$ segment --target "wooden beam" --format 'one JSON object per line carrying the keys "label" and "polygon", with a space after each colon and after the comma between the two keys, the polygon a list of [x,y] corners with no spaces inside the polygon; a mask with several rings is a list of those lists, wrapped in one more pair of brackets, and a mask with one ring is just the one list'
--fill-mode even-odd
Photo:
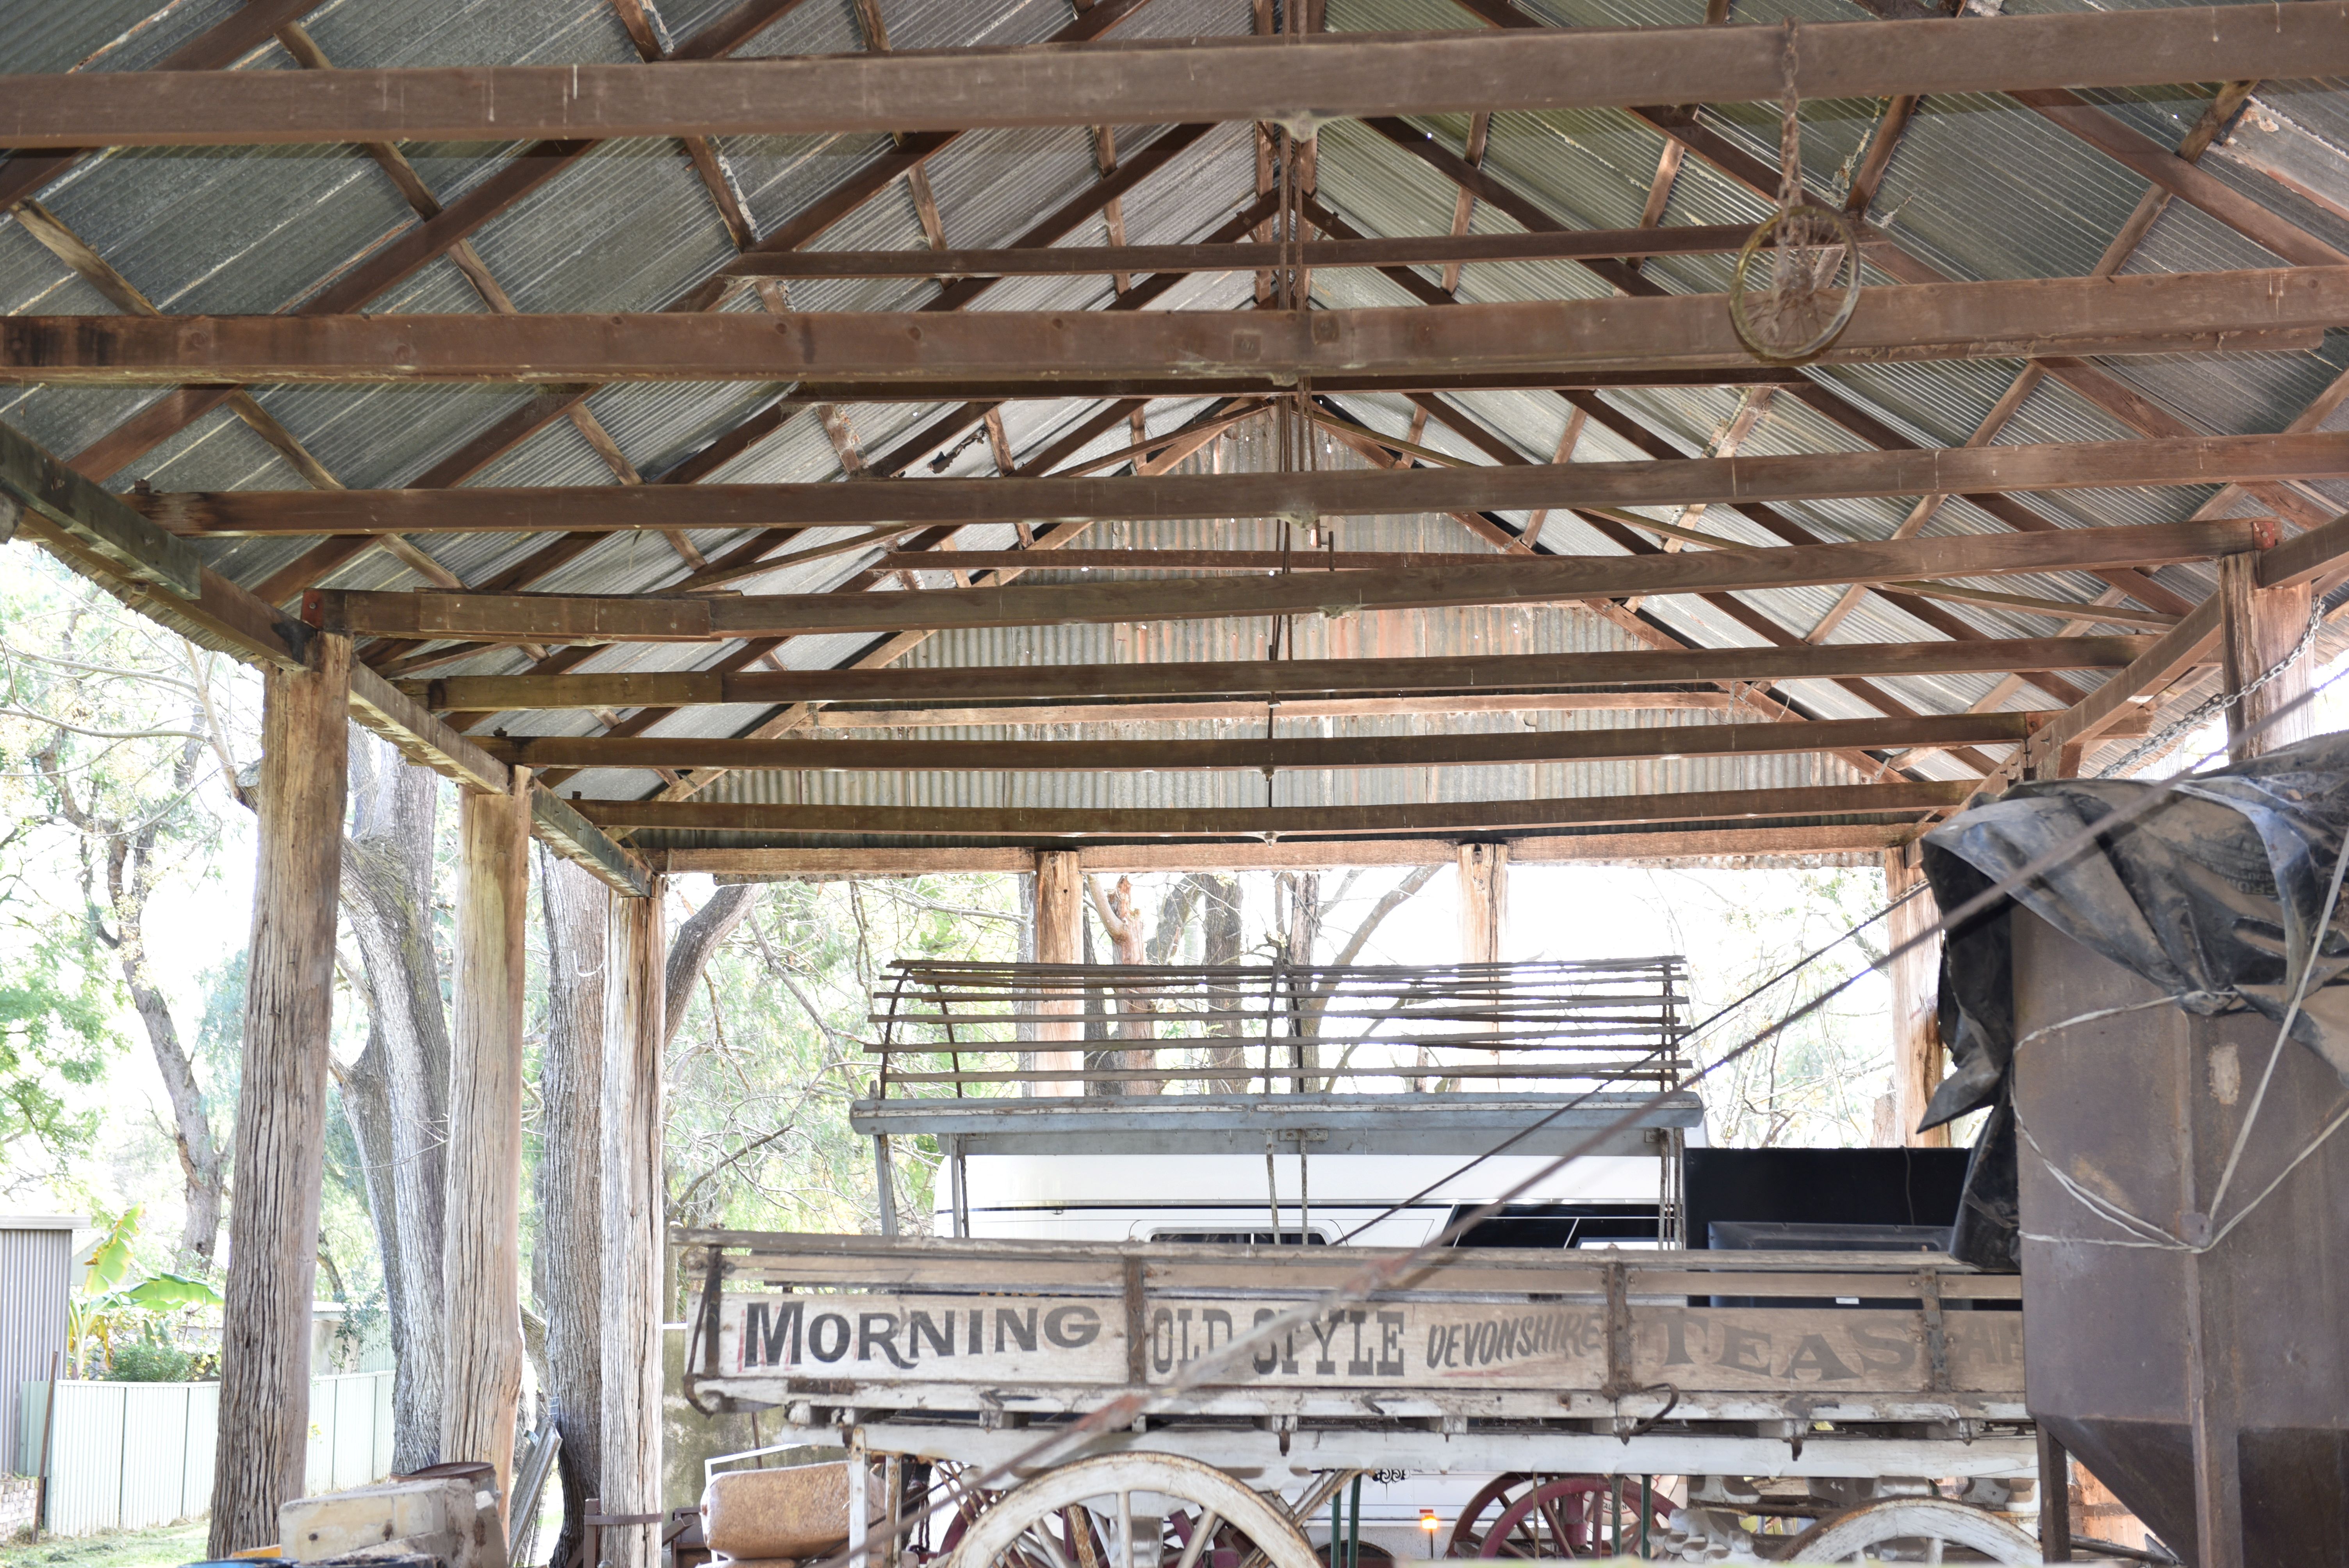
{"label": "wooden beam", "polygon": [[2262,553],[2259,559],[2259,587],[2271,589],[2313,583],[2349,568],[2349,513],[2344,513],[2331,521],[2303,532]]}
{"label": "wooden beam", "polygon": [[553,792],[533,784],[530,807],[533,835],[555,854],[576,864],[625,897],[640,899],[651,897],[657,879],[638,857],[619,846]]}
{"label": "wooden beam", "polygon": [[2084,701],[2046,724],[2002,771],[2008,777],[2021,778],[2024,769],[2054,768],[2065,748],[2088,746],[2128,716],[2138,698],[2157,696],[2198,665],[2209,663],[2220,636],[2221,610],[2219,597],[2214,594],[2171,629],[2158,636],[2137,660],[2101,685]]}
{"label": "wooden beam", "polygon": [[[810,727],[820,731],[921,727],[971,727],[1248,722],[1262,726],[1268,705],[1260,697],[1253,700],[1139,704],[1111,703],[1044,706],[882,709],[830,707],[814,715]],[[1283,719],[1533,712],[1723,710],[1737,705],[1728,692],[1705,690],[1506,695],[1474,694],[1427,697],[1389,696],[1325,701],[1278,700],[1277,711]]]}
{"label": "wooden beam", "polygon": [[2049,714],[2008,711],[1801,722],[1739,722],[1473,734],[1428,733],[1369,737],[1284,737],[1228,739],[1037,741],[720,738],[652,736],[508,737],[487,743],[497,757],[541,769],[760,769],[1143,772],[1215,769],[1285,771],[1393,767],[1433,768],[1795,753],[1855,748],[2012,744],[2026,739]]}
{"label": "wooden beam", "polygon": [[959,808],[753,804],[689,800],[590,800],[574,802],[585,816],[606,827],[785,833],[847,833],[1044,840],[1228,838],[1273,834],[1287,838],[1520,832],[1558,828],[1765,818],[1921,813],[1955,808],[1975,787],[1964,782],[1898,783],[1522,800],[1227,809]]}
{"label": "wooden beam", "polygon": [[[1535,387],[1596,371],[1744,368],[1754,362],[1730,327],[1724,295],[1660,296],[1301,312],[1215,311],[713,314],[667,312],[592,315],[18,316],[0,318],[0,380],[109,386],[209,382],[332,383],[802,380],[844,387],[977,379],[1051,392],[1072,381],[1154,378],[1175,387],[1242,380],[1263,392],[1351,375],[1409,378],[1433,366],[1511,375]],[[1820,363],[2308,348],[2349,311],[2349,266],[1912,284],[1863,290],[1850,324]]]}
{"label": "wooden beam", "polygon": [[[2349,432],[2313,432],[2134,441],[1597,462],[1250,473],[907,480],[762,485],[632,486],[426,490],[245,490],[157,493],[135,501],[163,531],[184,537],[275,537],[330,534],[636,531],[674,528],[698,530],[953,527],[1031,520],[1180,520],[1199,517],[1364,516],[1425,511],[1524,511],[1550,507],[1600,509],[1894,497],[1922,493],[1950,476],[2019,490],[2208,484],[2229,475],[2349,478]],[[1133,569],[1151,569],[1159,558],[1142,551],[1119,552]],[[1659,532],[1672,526],[1630,517],[1621,521]]]}
{"label": "wooden beam", "polygon": [[1285,708],[1292,699],[1454,691],[1473,693],[1723,680],[1773,682],[1857,676],[1897,676],[2124,667],[2151,645],[2147,636],[2108,636],[1993,641],[1640,650],[1562,655],[917,668],[913,667],[719,672],[624,672],[548,676],[458,676],[400,682],[398,687],[435,712],[848,702],[955,706],[976,702],[1055,699],[1280,696]]}
{"label": "wooden beam", "polygon": [[2022,535],[1974,535],[1758,550],[1613,557],[1516,557],[1444,569],[1216,578],[1211,584],[1180,581],[1113,582],[849,594],[614,597],[316,591],[305,598],[305,620],[335,632],[418,639],[460,638],[516,643],[698,642],[807,633],[1167,621],[1481,604],[1522,604],[1951,576],[1967,577],[2209,559],[2259,548],[2257,531],[2240,519]]}
{"label": "wooden beam", "polygon": [[[1182,243],[1132,246],[1050,246],[936,251],[812,251],[747,255],[721,269],[727,276],[794,278],[951,276],[972,277],[1110,275],[1123,273],[1251,272],[1299,259],[1308,268],[1455,266],[1464,263],[1726,253],[1737,251],[1753,233],[1750,225],[1723,224],[1611,230],[1575,230],[1533,233],[1412,236],[1304,242],[1285,252],[1271,243]],[[1889,242],[1863,240],[1863,249]]]}
{"label": "wooden beam", "polygon": [[[57,74],[0,77],[0,145],[44,148],[594,138],[882,133],[997,127],[1241,121],[1775,99],[1783,89],[1785,41],[1775,26],[1715,26],[1494,34],[1322,35],[1102,46],[1081,56],[1043,46],[637,66],[474,67],[310,73],[248,73],[229,84],[203,72]],[[2307,0],[2289,10],[2225,5],[2008,16],[1991,28],[1962,20],[1834,23],[1800,30],[1798,85],[1805,97],[1830,98],[2349,74],[2349,5]]]}
{"label": "wooden beam", "polygon": [[352,659],[347,640],[318,638],[305,667],[265,673],[257,829],[258,851],[234,1140],[238,1202],[233,1206],[219,1399],[223,1418],[215,1455],[210,1546],[216,1554],[250,1550],[277,1540],[279,1506],[305,1495],[310,1422],[312,1314],[332,1032],[339,877],[347,789],[347,683]]}
{"label": "wooden beam", "polygon": [[[2015,490],[2206,484],[2232,473],[2319,479],[2349,476],[2349,433],[2307,433],[2157,440],[1669,459],[1278,473],[882,480],[854,483],[359,490],[246,490],[158,493],[133,500],[163,531],[184,537],[227,537],[766,529],[950,527],[1041,519],[1177,520],[1204,516],[1364,516],[1419,511],[1521,511],[1550,507],[1597,509],[1894,497],[1921,493],[1941,478],[1982,479]],[[1186,566],[1191,558],[1118,552],[1134,569]]]}
{"label": "wooden beam", "polygon": [[[227,69],[249,54],[268,45],[278,28],[295,24],[325,0],[251,0],[202,31],[147,68],[163,71],[215,71]],[[35,194],[93,149],[73,149],[42,154],[21,154],[0,160],[0,211]]]}
{"label": "wooden beam", "polygon": [[164,589],[186,599],[202,595],[202,562],[191,545],[157,525],[54,457],[10,426],[0,424],[0,530],[13,533],[17,514],[28,508],[89,552],[104,560],[123,579]]}
{"label": "wooden beam", "polygon": [[512,789],[510,769],[363,665],[352,671],[350,701],[352,720],[392,744],[410,761],[450,779],[471,792],[503,795]]}
{"label": "wooden beam", "polygon": [[[1913,825],[1853,823],[1834,825],[1553,834],[1505,841],[1512,864],[1620,863],[1670,865],[1745,860],[1818,860],[1873,865],[1885,849],[1914,836]],[[1455,845],[1440,838],[1197,842],[1088,846],[1072,853],[1081,872],[1102,873],[1442,865],[1454,861]],[[723,882],[917,875],[954,872],[1026,872],[1041,855],[1027,848],[926,847],[705,849],[658,851],[672,875],[703,872]]]}

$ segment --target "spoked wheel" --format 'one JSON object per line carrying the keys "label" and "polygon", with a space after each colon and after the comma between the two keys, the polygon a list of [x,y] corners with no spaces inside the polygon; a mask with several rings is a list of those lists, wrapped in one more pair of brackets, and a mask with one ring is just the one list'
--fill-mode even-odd
{"label": "spoked wheel", "polygon": [[1319,1568],[1317,1554],[1281,1506],[1222,1470],[1177,1455],[1129,1453],[1094,1456],[1045,1473],[1007,1491],[963,1531],[951,1568],[1237,1568],[1253,1559],[1274,1568]]}
{"label": "spoked wheel", "polygon": [[[1592,1476],[1543,1477],[1512,1474],[1497,1478],[1476,1495],[1455,1525],[1450,1554],[1456,1557],[1506,1558],[1541,1561],[1599,1555],[1610,1549],[1614,1536],[1613,1490],[1619,1478]],[[1638,1539],[1640,1505],[1637,1481],[1625,1480],[1623,1534],[1627,1545]],[[1651,1495],[1651,1530],[1661,1531],[1670,1518],[1670,1503]]]}
{"label": "spoked wheel", "polygon": [[2038,1563],[2042,1559],[2039,1542],[2009,1522],[1972,1505],[1941,1498],[1898,1497],[1874,1501],[1820,1518],[1810,1529],[1788,1539],[1778,1559],[1788,1562],[1860,1562]]}

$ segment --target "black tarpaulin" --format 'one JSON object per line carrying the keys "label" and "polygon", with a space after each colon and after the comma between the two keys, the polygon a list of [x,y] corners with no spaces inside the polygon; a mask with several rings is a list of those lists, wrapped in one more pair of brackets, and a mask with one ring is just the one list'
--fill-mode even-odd
{"label": "black tarpaulin", "polygon": [[[2162,988],[2183,1007],[2206,1015],[2249,1008],[2281,1022],[2302,979],[2294,965],[2309,953],[2349,826],[2349,735],[2327,735],[2174,785],[2095,779],[2030,783],[1957,817],[1922,838],[1923,869],[1940,909],[1951,911],[2158,789],[2168,799],[2085,844],[2009,895],[2068,936]],[[2013,1267],[2015,1180],[2011,1118],[2004,1106],[2007,1068],[2015,1047],[2007,901],[1948,933],[1941,959],[1940,1020],[1953,1068],[1934,1096],[1922,1126],[1930,1127],[1986,1106],[1997,1108],[1978,1140],[1952,1253],[1982,1266]],[[2334,909],[2289,1034],[2349,1081],[2349,911]]]}

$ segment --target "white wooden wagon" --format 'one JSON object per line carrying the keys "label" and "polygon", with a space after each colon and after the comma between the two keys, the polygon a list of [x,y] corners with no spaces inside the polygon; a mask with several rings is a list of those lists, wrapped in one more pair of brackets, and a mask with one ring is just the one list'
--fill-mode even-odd
{"label": "white wooden wagon", "polygon": [[[2011,1515],[2036,1464],[2025,1407],[2019,1282],[1921,1253],[1465,1250],[1442,1253],[1394,1287],[1309,1316],[1202,1387],[1167,1396],[1115,1429],[1036,1451],[1052,1432],[1140,1391],[1167,1388],[1200,1358],[1347,1282],[1376,1250],[914,1239],[693,1231],[684,1264],[700,1282],[684,1393],[702,1409],[775,1411],[798,1441],[843,1443],[863,1460],[973,1477],[1009,1467],[931,1541],[981,1559],[1041,1568],[1246,1568],[1249,1550],[1201,1537],[1208,1515],[1286,1568],[1314,1561],[1294,1522],[1363,1471],[1493,1475],[1453,1544],[1471,1556],[1552,1556],[1588,1543],[1607,1478],[1633,1478],[1632,1503],[1604,1502],[1611,1522],[1627,1512],[1658,1555],[1714,1556],[1773,1512],[1817,1521],[1806,1542],[1901,1556],[1880,1537],[1995,1562],[2038,1560]],[[1639,1507],[1639,1478],[1690,1478],[1681,1507]],[[1794,1501],[1760,1495],[1763,1478],[1805,1481]],[[1246,1527],[1234,1523],[1241,1491],[1260,1500]]]}

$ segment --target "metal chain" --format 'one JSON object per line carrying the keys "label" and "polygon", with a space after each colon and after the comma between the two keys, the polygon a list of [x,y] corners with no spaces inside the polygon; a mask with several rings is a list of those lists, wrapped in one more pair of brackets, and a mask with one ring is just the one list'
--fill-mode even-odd
{"label": "metal chain", "polygon": [[2167,748],[2178,737],[2199,726],[2214,715],[2225,711],[2275,681],[2313,650],[2325,618],[2325,606],[2321,599],[2313,603],[2308,624],[2294,646],[2263,673],[2235,691],[2213,695],[2163,727],[2097,774],[2101,778],[2115,778],[2144,758]]}

